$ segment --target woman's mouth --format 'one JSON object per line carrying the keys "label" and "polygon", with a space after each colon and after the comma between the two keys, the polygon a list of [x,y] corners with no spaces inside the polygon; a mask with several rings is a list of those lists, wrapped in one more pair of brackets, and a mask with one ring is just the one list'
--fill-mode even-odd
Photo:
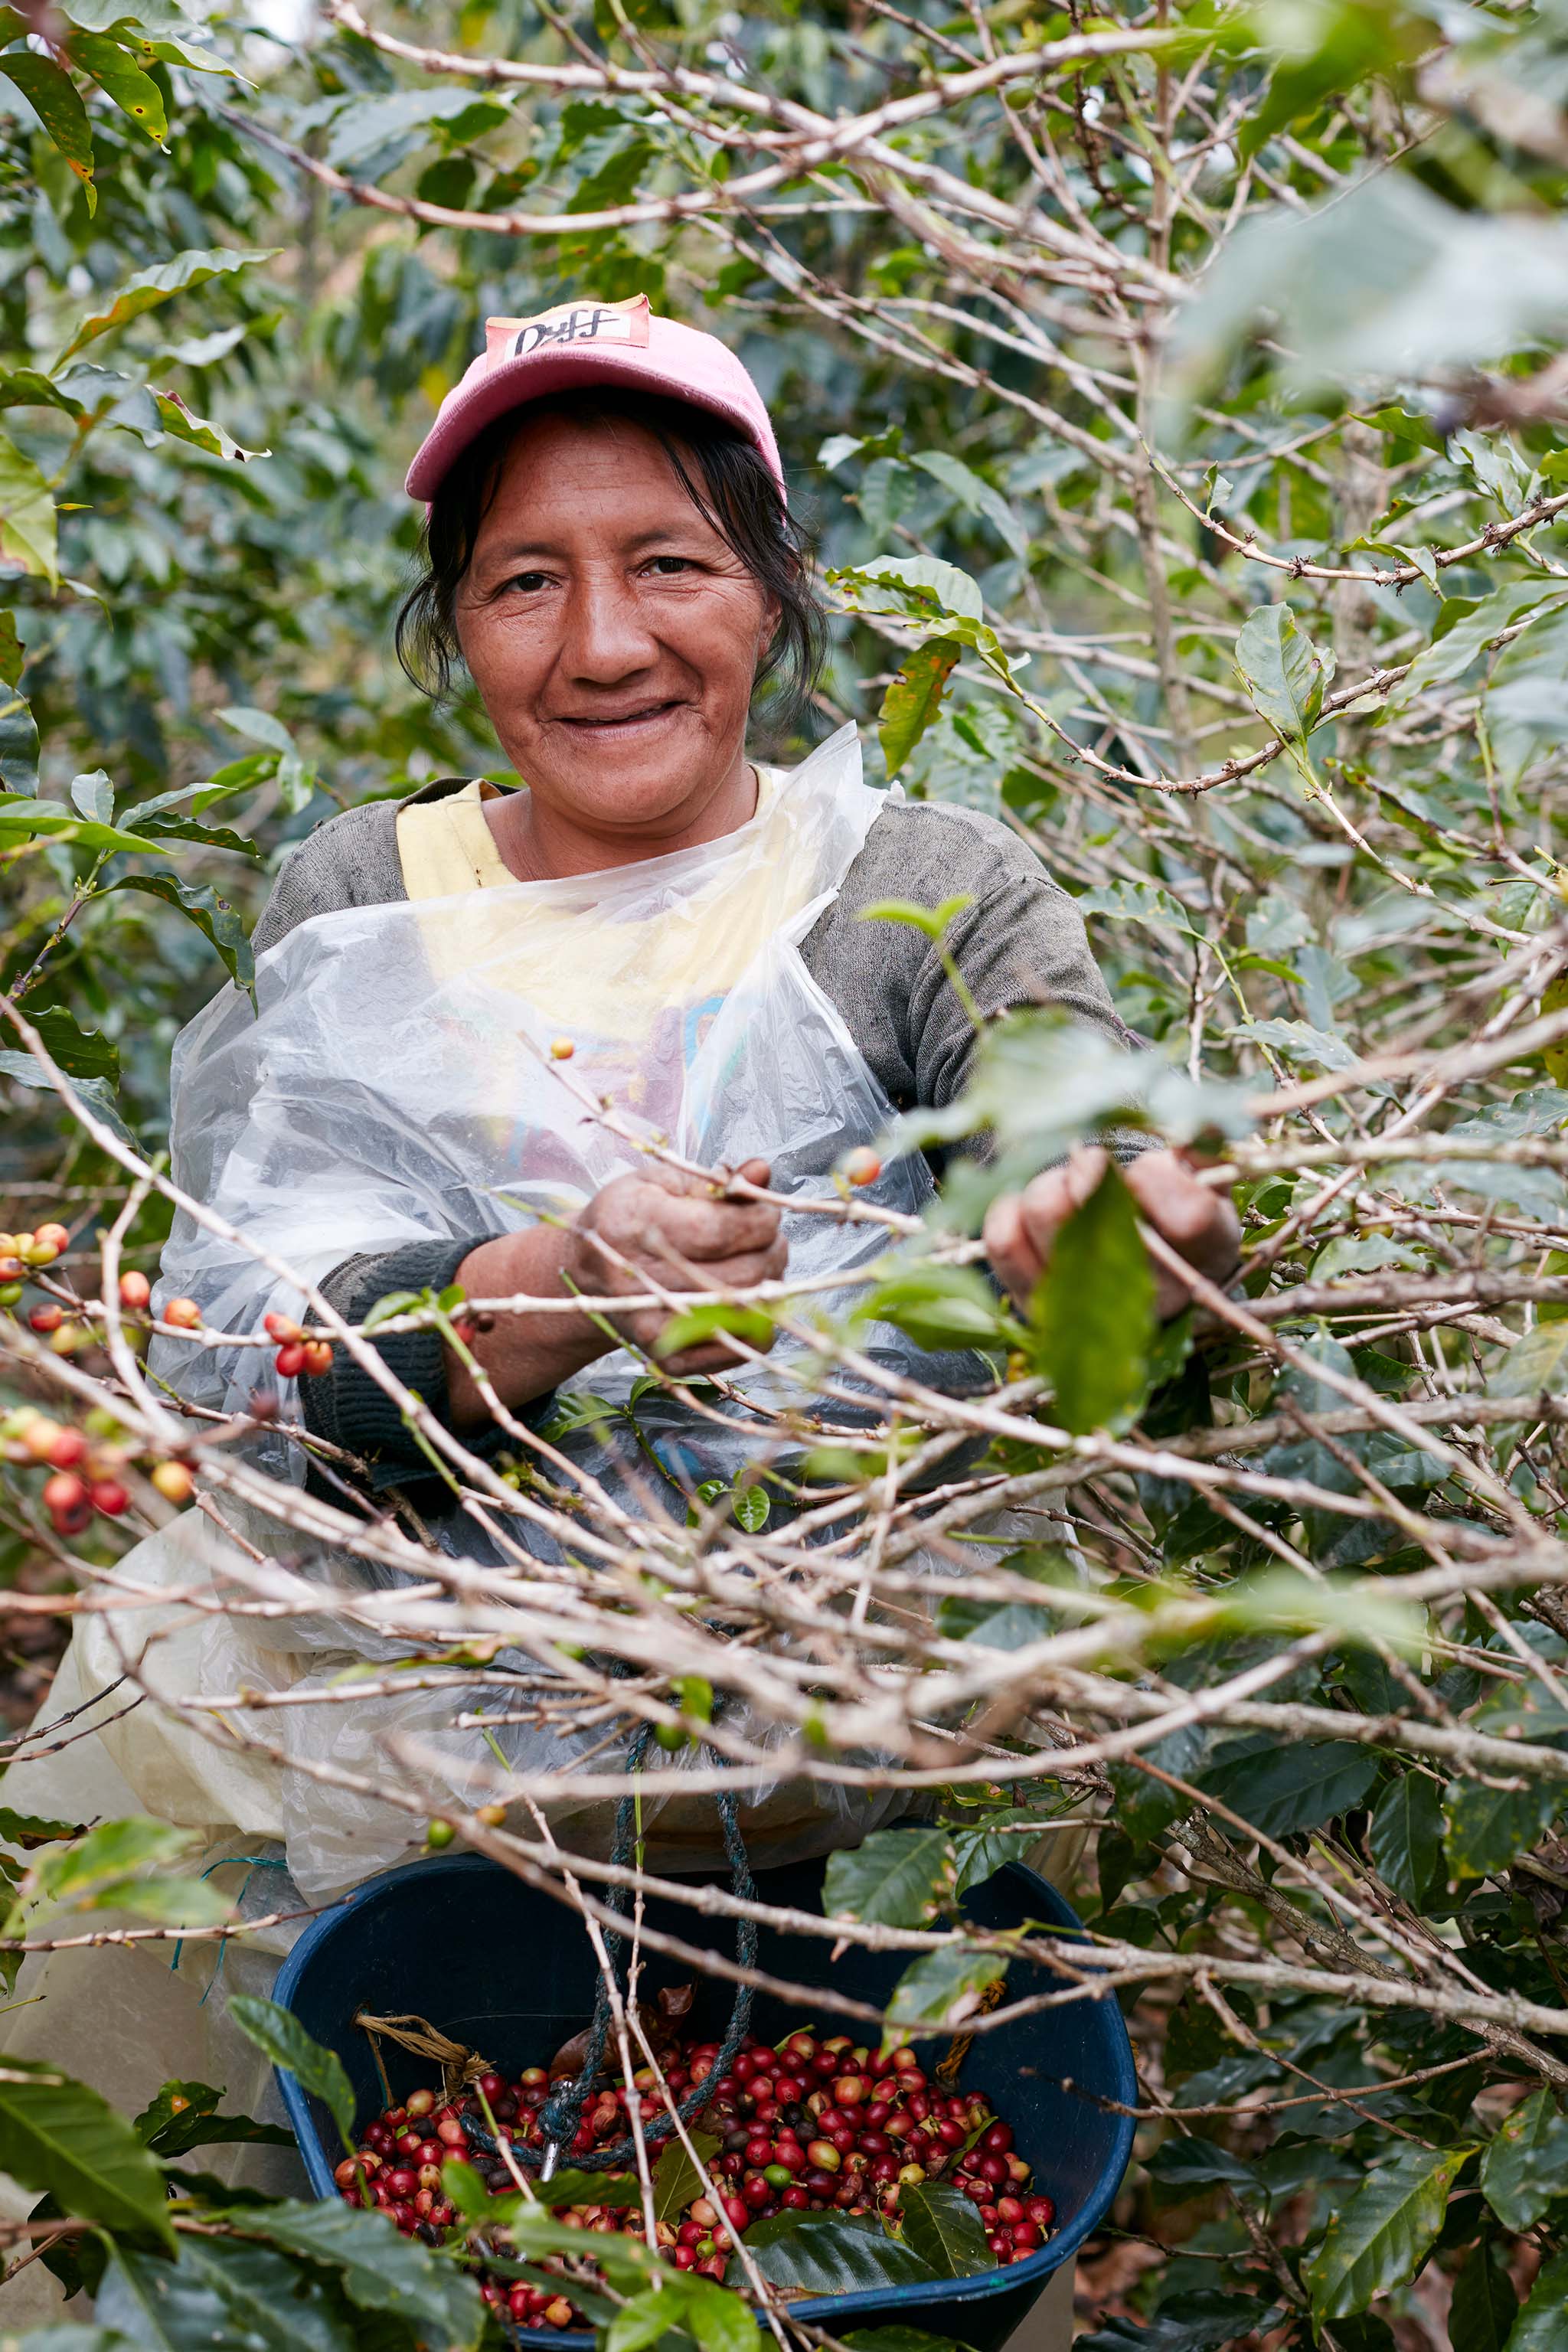
{"label": "woman's mouth", "polygon": [[626,740],[655,728],[686,707],[677,698],[647,702],[620,712],[566,714],[559,722],[582,737],[595,737],[606,740]]}

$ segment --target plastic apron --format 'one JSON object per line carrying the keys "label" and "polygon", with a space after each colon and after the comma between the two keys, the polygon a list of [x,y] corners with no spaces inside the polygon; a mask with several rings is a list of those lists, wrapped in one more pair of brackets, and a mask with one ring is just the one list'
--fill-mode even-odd
{"label": "plastic apron", "polygon": [[[637,1133],[659,1135],[705,1167],[764,1157],[786,1196],[836,1199],[831,1173],[847,1150],[883,1132],[892,1108],[798,950],[886,803],[862,783],[857,735],[847,727],[775,787],[752,823],[715,843],[603,875],[340,911],[301,924],[260,961],[256,1003],[229,988],[190,1025],[175,1050],[174,1173],[186,1190],[308,1278],[320,1279],[348,1257],[414,1240],[500,1234],[574,1212],[615,1175],[647,1163],[590,1108],[606,1096]],[[381,1778],[395,1738],[433,1759],[429,1801],[479,1802],[494,1785],[496,1741],[516,1769],[562,1772],[562,1795],[546,1808],[565,1843],[602,1848],[612,1808],[574,1800],[568,1767],[578,1747],[608,1762],[602,1723],[584,1730],[454,1730],[451,1693],[420,1692],[272,1710],[262,1727],[300,1768],[318,1759]],[[631,1514],[685,1517],[687,1490],[800,1455],[800,1436],[758,1439],[758,1417],[813,1401],[789,1371],[790,1341],[735,1383],[760,1410],[735,1428],[653,1393],[637,1402],[641,1446],[590,1424],[555,1441]],[[407,1654],[401,1644],[328,1616],[273,1622],[216,1615],[151,1650],[145,1678],[182,1696],[253,1686],[327,1691],[348,1669]],[[410,1851],[409,1818],[287,1766],[263,1772],[294,1879],[312,1897],[355,1881]],[[742,1799],[742,1827],[758,1860],[787,1861],[853,1842],[904,1808],[895,1792],[839,1790],[794,1778]],[[296,1311],[300,1297],[241,1249],[179,1216],[164,1257],[164,1293],[194,1296],[213,1330],[256,1331],[268,1308]],[[153,1366],[196,1402],[242,1410],[268,1360],[253,1349],[195,1349],[160,1343]],[[887,1255],[886,1228],[786,1213],[792,1277],[850,1272]],[[711,1797],[648,1801],[649,1850],[665,1867],[704,1863],[718,1853]],[[126,1725],[118,1761],[133,1784],[140,1748],[185,1756],[193,1789],[210,1777],[201,1727],[145,1709]],[[865,1354],[939,1387],[973,1387],[986,1373],[978,1358],[925,1355],[889,1326],[857,1334]],[[933,1189],[922,1157],[898,1160],[861,1196],[918,1213]],[[131,1568],[142,1578],[188,1576],[188,1547],[224,1549],[214,1530],[141,1546]],[[628,1400],[644,1367],[623,1350],[592,1364],[574,1385],[616,1402]],[[350,1590],[395,1582],[395,1571],[319,1554],[305,1572]],[[298,1559],[300,1538],[224,1503],[225,1515],[264,1552]],[[455,1510],[431,1530],[453,1554],[496,1559],[471,1517]],[[512,1518],[507,1533],[538,1556],[559,1558],[549,1532]],[[270,1439],[276,1475],[301,1476],[299,1456]],[[563,1033],[575,1049],[563,1066],[548,1051]],[[284,1383],[281,1417],[298,1418],[298,1399]],[[163,1769],[154,1776],[165,1811],[173,1793]],[[836,1300],[806,1299],[806,1318]]]}

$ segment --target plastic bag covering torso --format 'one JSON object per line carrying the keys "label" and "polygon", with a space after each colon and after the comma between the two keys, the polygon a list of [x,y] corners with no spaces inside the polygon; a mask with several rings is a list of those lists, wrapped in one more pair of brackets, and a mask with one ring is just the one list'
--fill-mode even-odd
{"label": "plastic bag covering torso", "polygon": [[[611,1178],[647,1162],[585,1108],[584,1087],[703,1166],[767,1158],[783,1193],[833,1200],[832,1171],[846,1150],[880,1133],[892,1109],[836,1009],[811,980],[797,945],[837,890],[886,800],[863,785],[855,730],[846,728],[768,794],[752,823],[716,843],[609,874],[331,913],[300,925],[258,964],[256,1009],[228,990],[184,1034],[175,1057],[174,1168],[181,1185],[308,1278],[319,1280],[346,1258],[412,1240],[522,1230],[542,1211],[567,1218]],[[630,1509],[685,1511],[685,1493],[710,1476],[731,1483],[771,1459],[786,1467],[800,1439],[771,1446],[757,1423],[772,1405],[812,1402],[789,1377],[786,1341],[736,1381],[754,1408],[736,1428],[654,1394],[636,1403],[641,1447],[617,1424],[581,1427],[558,1444]],[[410,1733],[447,1759],[447,1785],[474,1802],[495,1759],[479,1734],[452,1731],[448,1700],[428,1692],[355,1706],[287,1707],[268,1723],[292,1753],[377,1771],[389,1737]],[[405,1850],[407,1820],[284,1770],[284,1823],[290,1865],[308,1889],[344,1884]],[[163,1261],[167,1289],[195,1296],[213,1329],[256,1330],[268,1308],[295,1311],[299,1297],[247,1253],[180,1216]],[[242,1620],[214,1626],[202,1675],[212,1690],[245,1680],[326,1687],[355,1659],[395,1655],[395,1646],[327,1618],[269,1632],[269,1657],[241,1658]],[[746,1801],[748,1831],[774,1859],[851,1843],[896,1811],[891,1797],[793,1783]],[[887,1229],[797,1213],[785,1216],[793,1277],[846,1273],[885,1254]],[[166,1343],[155,1365],[196,1401],[239,1410],[269,1366],[257,1350],[197,1351]],[[974,1357],[923,1355],[891,1328],[873,1324],[856,1342],[868,1355],[940,1387],[971,1387],[984,1369]],[[665,1801],[658,1843],[669,1860],[709,1860],[716,1848],[712,1798]],[[500,1735],[510,1761],[570,1772],[574,1736],[512,1726]],[[930,1170],[918,1155],[891,1165],[862,1196],[911,1212],[931,1197]],[[643,1368],[623,1350],[590,1365],[574,1385],[621,1403]],[[609,1809],[574,1806],[565,1781],[552,1815],[578,1844],[600,1843]],[[446,1549],[484,1558],[489,1538],[456,1509],[428,1523]],[[299,1538],[245,1515],[243,1532],[265,1549],[297,1551]],[[313,1572],[346,1583],[389,1577],[340,1555]],[[512,1539],[542,1557],[556,1557],[550,1536],[514,1519]],[[550,1041],[567,1034],[575,1046],[565,1070],[547,1058]],[[650,1494],[649,1453],[666,1466],[662,1490]]]}
{"label": "plastic bag covering torso", "polygon": [[[831,1171],[847,1150],[883,1129],[891,1108],[836,1009],[810,979],[797,945],[840,883],[885,802],[860,782],[858,741],[847,727],[782,782],[748,825],[713,844],[605,874],[334,912],[299,926],[258,965],[256,1007],[228,989],[184,1034],[175,1053],[174,1171],[184,1188],[308,1278],[319,1280],[347,1258],[416,1240],[497,1234],[574,1213],[612,1178],[647,1161],[586,1108],[585,1093],[703,1166],[766,1158],[781,1192],[831,1199]],[[268,1307],[292,1311],[300,1297],[242,1249],[178,1216],[163,1263],[167,1289],[195,1297],[213,1329],[256,1330]],[[886,1230],[799,1213],[785,1218],[792,1276],[812,1277],[864,1265],[887,1248]],[[157,1362],[196,1402],[242,1409],[267,1361],[254,1350],[195,1351],[166,1342]],[[686,1414],[681,1469],[702,1478],[742,1467],[735,1445]],[[930,1170],[914,1154],[890,1167],[863,1197],[910,1211],[931,1197]],[[942,1381],[958,1370],[877,1326],[868,1351]],[[591,1365],[576,1385],[610,1399],[624,1397],[641,1368],[624,1351]],[[784,1343],[767,1370],[739,1381],[761,1404],[791,1393]],[[564,1034],[574,1042],[569,1064],[552,1063],[549,1045]],[[668,1432],[682,1426],[679,1405],[662,1414]]]}

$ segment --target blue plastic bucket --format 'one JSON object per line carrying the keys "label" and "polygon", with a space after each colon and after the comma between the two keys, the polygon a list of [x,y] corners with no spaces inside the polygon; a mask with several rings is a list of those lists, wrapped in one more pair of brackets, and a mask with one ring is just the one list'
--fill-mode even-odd
{"label": "blue plastic bucket", "polygon": [[[311,1924],[281,1968],[273,1992],[314,2039],[340,2053],[365,2121],[384,2105],[369,2040],[353,2022],[355,2013],[421,2015],[508,2073],[547,2061],[589,2018],[597,1978],[592,1949],[573,1911],[480,1857],[451,1854],[416,1863],[369,1882]],[[976,2041],[960,2082],[986,2093],[1015,2130],[1016,2149],[1034,2166],[1034,2187],[1057,2202],[1058,2233],[1029,2260],[966,2279],[922,2283],[791,2303],[792,2313],[835,2330],[902,2321],[991,2352],[1014,2332],[1056,2268],[1070,2258],[1108,2211],[1129,2162],[1134,2124],[1060,2084],[1132,2106],[1136,2097],[1131,2048],[1117,2001],[1110,1992],[1022,2020]],[[771,1976],[884,2005],[906,1957],[850,1947],[835,1959],[827,1939],[775,1934],[762,1929],[758,1966]],[[1062,1931],[1080,1923],[1047,1881],[1012,1863],[965,1898],[964,1915],[977,1926],[1007,1929],[1031,1920]],[[336,2131],[324,2107],[280,2071],[280,2092],[316,2195],[335,2196]],[[782,1907],[820,1912],[823,1863],[756,1872],[759,1899]],[[751,2030],[771,2042],[813,2021],[823,2031],[854,2030],[851,2021],[758,1994]],[[648,1924],[721,1953],[732,1949],[732,1927],[675,1904],[649,1903]],[[720,1978],[699,1979],[694,2028],[717,2037],[728,2015],[734,1988]],[[437,2080],[429,2063],[388,2044],[383,2053],[395,2096]],[[689,1979],[689,1969],[649,1953],[643,1976],[647,1992]],[[1013,1997],[1050,1983],[1053,1971],[1015,1959],[1007,1985]],[[581,2352],[582,2334],[537,2330],[528,2343]],[[946,2035],[919,2046],[929,2064],[949,2046]]]}

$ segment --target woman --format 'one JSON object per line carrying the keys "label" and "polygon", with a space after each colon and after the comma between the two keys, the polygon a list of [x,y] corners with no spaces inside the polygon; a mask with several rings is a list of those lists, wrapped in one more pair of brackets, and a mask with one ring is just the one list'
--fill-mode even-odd
{"label": "woman", "polygon": [[[430,1416],[425,1428],[344,1349],[298,1392],[340,1507],[402,1507],[418,1536],[465,1559],[558,1559],[559,1512],[522,1491],[504,1528],[444,1487],[429,1431],[445,1426],[469,1454],[526,1453],[563,1383],[590,1376],[621,1436],[634,1402],[644,1444],[628,1465],[593,1412],[552,1436],[552,1458],[647,1519],[649,1463],[679,1490],[767,1458],[771,1413],[801,1397],[745,1368],[738,1419],[650,1393],[618,1342],[656,1349],[667,1315],[616,1297],[842,1274],[880,1249],[884,1232],[776,1205],[822,1196],[844,1152],[881,1134],[894,1108],[950,1103],[965,1086],[975,1029],[924,933],[860,916],[879,900],[970,898],[945,941],[981,1012],[1043,1003],[1122,1040],[1074,905],[1003,825],[967,811],[866,791],[851,728],[787,776],[747,760],[747,715],[762,679],[808,688],[824,635],[766,413],[744,369],[714,339],[651,314],[642,300],[489,323],[486,350],[447,401],[407,478],[428,507],[425,572],[405,613],[405,644],[445,675],[466,664],[521,790],[451,782],[335,816],[292,854],[258,928],[256,1002],[227,989],[181,1039],[175,1067],[175,1175],[203,1213],[175,1219],[162,1294],[194,1293],[212,1333],[258,1334],[267,1311],[297,1311],[307,1281],[355,1325],[387,1294],[462,1286],[469,1298],[538,1297],[553,1311],[500,1315],[471,1344],[511,1429],[497,1426],[461,1359],[431,1332],[379,1339],[380,1358]],[[451,1694],[363,1675],[408,1653],[406,1588],[381,1593],[343,1540],[310,1559],[309,1496],[289,1526],[231,1483],[206,1515],[184,1512],[124,1564],[144,1602],[169,1590],[186,1604],[83,1615],[48,1711],[81,1710],[65,1751],[7,1775],[12,1805],[70,1820],[148,1811],[198,1834],[198,1866],[255,1917],[328,1895],[406,1853],[418,1825],[363,1792],[401,1752],[470,1808],[488,1793],[498,1735],[453,1731]],[[80,2068],[130,2112],[168,2074],[226,2080],[241,2108],[260,2095],[259,2063],[208,1993],[267,1988],[289,1926],[233,1948],[188,1947],[177,1968],[126,1955],[110,2015],[94,1954],[50,1953],[27,1963],[7,2046],[54,2057],[79,2019]],[[896,1815],[902,1800],[792,1783],[746,1800],[745,1826],[761,1859],[825,1851]],[[984,1227],[992,1266],[1016,1298],[1029,1299],[1062,1220],[1098,1174],[1092,1152],[995,1202]],[[1236,1259],[1235,1216],[1167,1151],[1148,1151],[1126,1170],[1145,1217],[1193,1263],[1223,1277]],[[153,1366],[197,1401],[245,1409],[265,1358],[165,1339]],[[571,1762],[604,1734],[517,1728],[517,1685],[496,1691],[502,1753],[560,1771],[567,1843],[593,1843],[595,1822],[572,1814]],[[662,1867],[712,1852],[711,1798],[646,1809]],[[776,1199],[718,1198],[628,1140],[663,1133],[695,1164],[733,1166]],[[289,1693],[249,1746],[204,1703],[249,1687]],[[861,1196],[918,1209],[932,1179],[910,1154]],[[338,1606],[302,1617],[273,1559],[340,1582]],[[671,1370],[734,1368],[718,1339],[667,1359]],[[203,1607],[202,1588],[260,1599],[258,1611]],[[962,1378],[962,1362],[923,1360],[924,1379]],[[298,1477],[298,1456],[277,1439],[270,1466]],[[126,1704],[121,1675],[164,1705]]]}
{"label": "woman", "polygon": [[[446,402],[408,476],[409,494],[428,501],[424,575],[405,607],[399,645],[423,655],[441,683],[465,664],[522,791],[439,782],[398,805],[381,802],[332,819],[293,854],[257,930],[263,956],[300,924],[343,908],[616,871],[710,844],[752,824],[780,781],[747,761],[745,729],[756,686],[782,670],[802,699],[825,638],[769,419],[747,372],[716,339],[651,313],[640,299],[488,323],[486,348]],[[1045,1003],[1124,1041],[1074,905],[1004,825],[963,809],[888,797],[799,952],[892,1106],[946,1105],[964,1088],[976,1034],[931,942],[917,929],[858,919],[878,901],[971,898],[945,941],[982,1013]],[[566,1225],[452,1234],[350,1255],[323,1277],[326,1297],[355,1323],[384,1295],[459,1283],[470,1297],[644,1294],[684,1260],[714,1284],[742,1286],[782,1274],[786,1250],[777,1207],[709,1198],[709,1188],[647,1164],[596,1190]],[[498,1318],[473,1349],[506,1405],[526,1412],[613,1347],[605,1313]],[[310,1429],[372,1465],[377,1486],[424,1476],[430,1465],[393,1401],[341,1349],[329,1374],[303,1383],[302,1408]],[[1205,1272],[1226,1275],[1236,1263],[1235,1213],[1168,1150],[1134,1160],[1127,1175],[1147,1220]],[[984,1230],[994,1270],[1020,1302],[1032,1295],[1058,1225],[1100,1171],[1089,1154],[994,1204]],[[385,1362],[457,1431],[495,1430],[471,1376],[435,1333],[383,1341]],[[788,925],[815,874],[771,877],[754,866],[733,880],[747,938]],[[666,1317],[644,1307],[615,1325],[640,1347],[655,1347]],[[734,1361],[721,1341],[671,1359],[669,1370],[696,1372]],[[1183,1302],[1162,1270],[1164,1311]]]}

